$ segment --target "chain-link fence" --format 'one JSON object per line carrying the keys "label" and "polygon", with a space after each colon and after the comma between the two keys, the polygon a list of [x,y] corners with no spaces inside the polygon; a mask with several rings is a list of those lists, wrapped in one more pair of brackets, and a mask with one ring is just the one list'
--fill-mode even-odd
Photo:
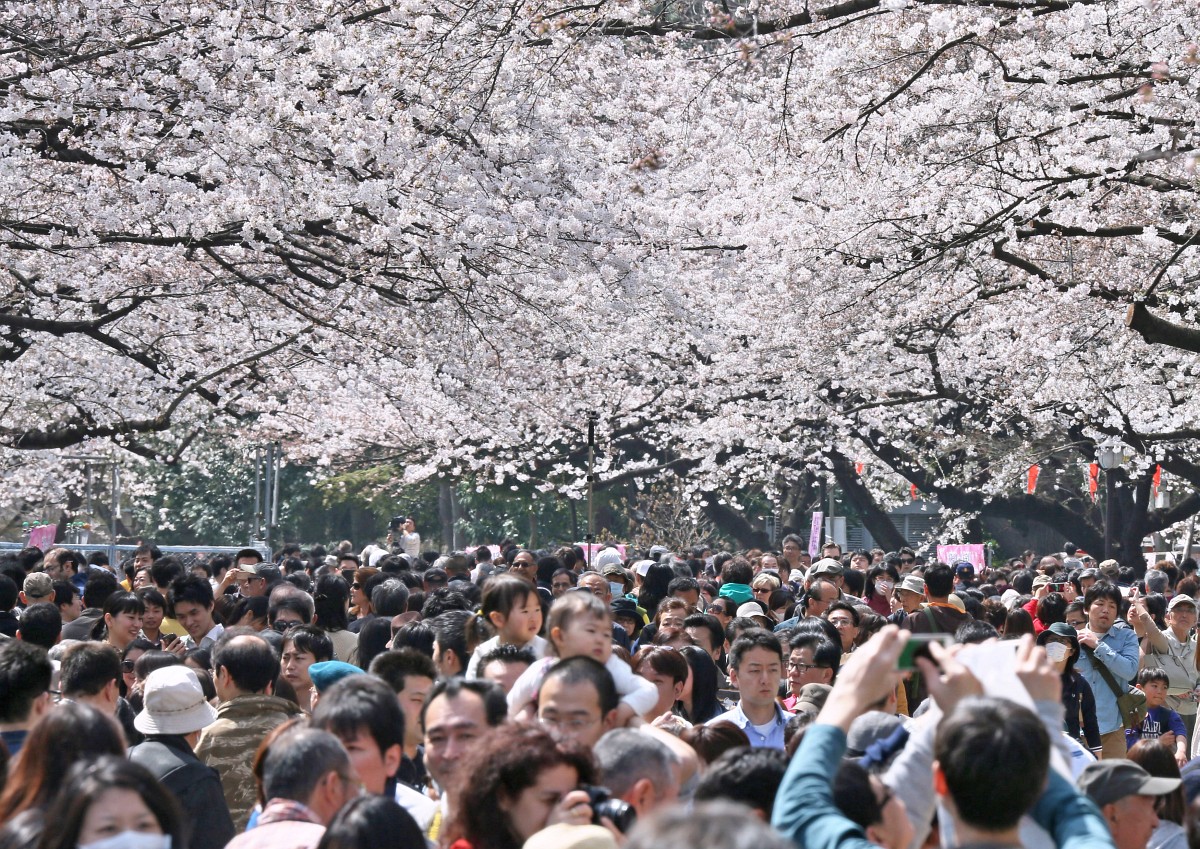
{"label": "chain-link fence", "polygon": [[[232,557],[246,546],[157,546],[163,555],[172,555],[179,558],[187,569],[196,563],[210,559],[216,555],[223,554]],[[85,557],[90,553],[98,551],[106,553],[110,564],[116,567],[123,560],[128,557],[139,547],[135,545],[69,544],[56,544],[55,547],[60,547],[81,553]],[[24,544],[0,542],[0,552],[9,551],[15,552],[25,548]],[[257,548],[266,560],[270,560],[272,553],[259,547],[251,546]]]}

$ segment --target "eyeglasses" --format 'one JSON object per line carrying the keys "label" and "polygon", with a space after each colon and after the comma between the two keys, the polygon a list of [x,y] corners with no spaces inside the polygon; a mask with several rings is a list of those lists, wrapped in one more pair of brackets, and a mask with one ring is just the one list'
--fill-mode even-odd
{"label": "eyeglasses", "polygon": [[830,668],[815,664],[811,664],[799,662],[795,662],[790,660],[786,664],[788,669],[794,670],[802,674],[806,672],[807,670],[815,668]]}
{"label": "eyeglasses", "polygon": [[540,717],[540,722],[553,728],[564,729],[570,732],[580,732],[600,722],[602,718],[583,718],[561,719],[554,717]]}
{"label": "eyeglasses", "polygon": [[299,621],[277,621],[272,625],[272,629],[279,633],[285,633],[294,628],[304,624]]}
{"label": "eyeglasses", "polygon": [[915,564],[915,558],[900,558],[900,564]]}
{"label": "eyeglasses", "polygon": [[128,673],[132,673],[134,669],[135,662],[130,660],[122,660],[122,668],[123,672]]}

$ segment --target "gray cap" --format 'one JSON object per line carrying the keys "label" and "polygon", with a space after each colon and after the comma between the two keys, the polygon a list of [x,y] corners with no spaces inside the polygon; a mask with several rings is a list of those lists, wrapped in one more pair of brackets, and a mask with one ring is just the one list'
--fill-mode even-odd
{"label": "gray cap", "polygon": [[843,566],[839,561],[832,558],[823,558],[813,563],[809,573],[809,578],[825,574],[836,575],[843,575]]}
{"label": "gray cap", "polygon": [[1179,778],[1155,778],[1141,766],[1131,761],[1123,759],[1111,759],[1090,763],[1081,773],[1077,781],[1078,788],[1086,794],[1100,807],[1111,804],[1129,796],[1158,796],[1174,791],[1182,784]]}
{"label": "gray cap", "polygon": [[925,596],[925,583],[922,577],[911,575],[907,575],[900,582],[898,589],[905,590]]}
{"label": "gray cap", "polygon": [[26,576],[23,583],[22,589],[26,596],[30,598],[44,598],[53,594],[53,579],[47,574],[43,572],[33,572]]}
{"label": "gray cap", "polygon": [[846,742],[847,755],[862,756],[870,746],[891,736],[903,723],[896,715],[878,711],[868,711],[852,721],[848,732]]}

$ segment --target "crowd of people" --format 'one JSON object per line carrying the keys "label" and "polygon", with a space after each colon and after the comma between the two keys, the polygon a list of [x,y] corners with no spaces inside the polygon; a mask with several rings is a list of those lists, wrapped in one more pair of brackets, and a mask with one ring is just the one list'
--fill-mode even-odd
{"label": "crowd of people", "polygon": [[983,566],[927,561],[912,549],[846,552],[829,543],[813,558],[797,536],[785,536],[778,551],[580,549],[532,551],[510,544],[451,553],[422,552],[410,520],[382,545],[287,546],[268,560],[257,550],[186,560],[145,543],[120,564],[65,548],[20,550],[0,559],[0,849],[616,849],[776,849],[1063,847],[1070,849],[1200,849],[1200,748],[1197,744],[1197,563],[1160,562],[1143,573],[1074,550]]}

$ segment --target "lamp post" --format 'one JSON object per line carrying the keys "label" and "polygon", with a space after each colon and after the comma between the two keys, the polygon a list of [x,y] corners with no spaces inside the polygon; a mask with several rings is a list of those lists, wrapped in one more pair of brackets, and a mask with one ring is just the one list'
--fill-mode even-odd
{"label": "lamp post", "polygon": [[1112,547],[1111,534],[1113,522],[1113,483],[1112,472],[1124,462],[1124,447],[1119,441],[1109,439],[1097,446],[1097,463],[1105,474],[1104,550],[1104,560],[1112,559]]}

